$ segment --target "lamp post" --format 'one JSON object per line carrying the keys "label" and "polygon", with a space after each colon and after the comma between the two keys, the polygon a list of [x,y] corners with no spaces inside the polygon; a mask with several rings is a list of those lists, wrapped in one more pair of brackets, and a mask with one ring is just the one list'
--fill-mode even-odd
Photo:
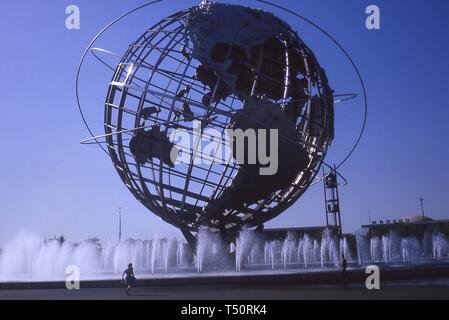
{"label": "lamp post", "polygon": [[118,237],[119,243],[121,243],[122,233],[122,210],[123,209],[119,208],[119,233]]}
{"label": "lamp post", "polygon": [[424,203],[423,205],[424,201],[424,198],[420,197],[422,198],[419,199],[421,204],[422,216],[424,222],[425,217],[424,208]]}

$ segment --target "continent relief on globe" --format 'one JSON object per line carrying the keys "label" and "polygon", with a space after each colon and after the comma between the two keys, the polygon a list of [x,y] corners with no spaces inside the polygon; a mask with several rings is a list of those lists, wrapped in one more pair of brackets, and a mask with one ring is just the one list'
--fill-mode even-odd
{"label": "continent relief on globe", "polygon": [[[205,208],[201,219],[210,220],[219,217],[226,208],[238,210],[264,199],[274,192],[289,186],[300,172],[306,168],[309,158],[307,152],[296,143],[296,122],[307,98],[305,90],[308,83],[304,77],[297,77],[307,72],[298,51],[294,51],[296,38],[290,27],[272,14],[240,6],[212,3],[208,3],[194,11],[186,20],[186,27],[193,46],[193,57],[200,61],[197,71],[196,78],[209,88],[203,99],[203,104],[225,100],[231,93],[243,101],[243,109],[239,110],[231,117],[229,128],[245,130],[250,129],[278,129],[278,150],[270,150],[278,153],[277,171],[272,175],[260,175],[261,164],[241,164],[230,186],[225,189],[219,197],[210,201]],[[288,69],[288,97],[292,101],[283,107],[270,101],[284,99],[286,64]],[[257,141],[256,147],[265,144],[270,151],[268,133],[266,142]],[[245,159],[248,159],[248,145],[245,149]],[[214,101],[210,100],[215,89]],[[288,55],[289,62],[284,61]]]}
{"label": "continent relief on globe", "polygon": [[[250,205],[268,197],[273,192],[289,187],[293,180],[307,165],[309,158],[307,152],[295,143],[296,128],[286,113],[274,104],[268,101],[260,101],[253,104],[249,104],[247,108],[237,111],[231,119],[230,129],[240,129],[244,131],[248,129],[267,129],[266,140],[261,142],[260,137],[256,134],[256,145],[252,148],[246,143],[244,149],[246,163],[242,163],[230,186],[225,189],[219,198],[210,200],[204,211],[204,219],[214,219],[226,209],[242,210],[246,205]],[[259,148],[264,145],[264,152],[277,153],[277,157],[269,156],[277,161],[275,165],[275,174],[261,175],[260,168],[268,166],[260,162],[257,156],[254,164],[248,163],[249,155],[249,149],[259,155]],[[269,129],[277,129],[278,149],[272,148],[269,134]],[[237,160],[237,142],[233,140],[233,156]]]}

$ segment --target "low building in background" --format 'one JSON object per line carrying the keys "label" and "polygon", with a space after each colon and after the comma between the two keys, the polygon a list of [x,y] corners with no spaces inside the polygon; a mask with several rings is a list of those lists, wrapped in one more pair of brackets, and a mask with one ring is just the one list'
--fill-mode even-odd
{"label": "low building in background", "polygon": [[445,235],[449,235],[449,219],[443,220],[435,220],[429,217],[423,216],[411,216],[410,218],[372,221],[370,225],[363,225],[362,229],[367,236],[381,236],[389,233],[393,231],[403,236],[410,236],[421,237],[426,233],[441,233]]}

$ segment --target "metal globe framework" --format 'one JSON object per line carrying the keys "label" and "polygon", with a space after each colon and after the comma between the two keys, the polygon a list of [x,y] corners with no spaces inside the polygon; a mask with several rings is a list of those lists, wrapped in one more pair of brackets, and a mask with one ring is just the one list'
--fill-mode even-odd
{"label": "metal globe framework", "polygon": [[[194,57],[192,41],[184,21],[200,6],[180,11],[159,21],[143,33],[120,58],[118,66],[110,68],[115,71],[109,86],[104,108],[104,125],[106,149],[117,172],[134,197],[152,212],[165,221],[179,228],[186,236],[203,228],[211,231],[232,232],[240,230],[243,226],[257,227],[279,215],[296,201],[315,180],[334,137],[334,100],[336,96],[331,88],[324,70],[320,65],[311,49],[290,29],[275,39],[278,58],[265,53],[273,50],[269,41],[256,48],[251,67],[236,66],[238,74],[248,82],[249,90],[227,90],[227,95],[220,95],[220,87],[223,83],[222,76],[214,70],[214,83],[206,82],[199,76],[203,64]],[[268,196],[253,203],[249,203],[238,209],[224,209],[213,217],[205,217],[205,210],[210,203],[220,197],[232,183],[240,167],[234,158],[224,163],[196,163],[195,159],[210,156],[202,154],[190,123],[196,119],[225,135],[234,115],[242,109],[249,98],[265,101],[291,115],[296,129],[295,138],[288,143],[307,152],[307,163],[291,180],[287,186],[271,192]],[[175,165],[163,157],[165,143],[174,143],[168,139],[179,130],[190,132],[194,148],[180,151],[190,153],[192,160],[187,164]],[[148,132],[155,129],[161,138],[158,142],[161,148],[157,156],[142,160],[136,153],[136,137],[143,132]],[[92,49],[92,53],[99,59],[98,52],[112,53],[101,49]],[[270,68],[276,68],[281,77],[273,77]],[[232,55],[235,48],[231,46],[225,48],[227,55]],[[190,116],[186,117],[184,108],[187,104]],[[344,100],[354,95],[340,95]],[[297,80],[301,81],[301,87],[296,86]],[[92,137],[97,143],[101,137]],[[270,91],[273,86],[279,90]]]}

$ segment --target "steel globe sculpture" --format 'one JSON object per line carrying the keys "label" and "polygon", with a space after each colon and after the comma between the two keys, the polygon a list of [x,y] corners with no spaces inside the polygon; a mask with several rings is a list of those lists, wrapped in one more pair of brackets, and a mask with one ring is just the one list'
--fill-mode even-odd
{"label": "steel globe sculpture", "polygon": [[[200,5],[180,11],[163,19],[151,27],[136,40],[121,57],[109,86],[104,109],[104,123],[106,150],[123,182],[138,201],[163,220],[179,228],[188,239],[202,228],[213,232],[236,232],[245,227],[258,227],[277,216],[298,200],[315,179],[334,138],[334,95],[325,72],[310,49],[287,23],[268,12],[241,6],[203,1]],[[240,164],[234,155],[224,161],[216,161],[217,155],[204,148],[198,136],[212,140],[211,130],[225,136],[230,129],[278,129],[278,157],[276,174],[259,175],[262,163]],[[187,133],[192,142],[190,149],[180,146],[175,138],[178,132]],[[189,161],[180,163],[176,161],[181,154],[188,156]]]}

